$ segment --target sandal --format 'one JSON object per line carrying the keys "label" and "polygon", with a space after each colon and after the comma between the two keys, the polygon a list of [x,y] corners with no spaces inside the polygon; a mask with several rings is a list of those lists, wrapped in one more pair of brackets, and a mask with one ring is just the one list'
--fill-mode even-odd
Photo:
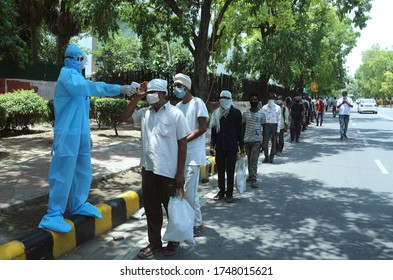
{"label": "sandal", "polygon": [[165,249],[164,254],[166,256],[172,256],[176,254],[180,246],[180,243],[178,242],[173,242],[169,241]]}
{"label": "sandal", "polygon": [[140,258],[146,258],[161,250],[163,248],[161,247],[155,247],[151,244],[149,244],[149,245],[142,249],[141,249],[137,255]]}

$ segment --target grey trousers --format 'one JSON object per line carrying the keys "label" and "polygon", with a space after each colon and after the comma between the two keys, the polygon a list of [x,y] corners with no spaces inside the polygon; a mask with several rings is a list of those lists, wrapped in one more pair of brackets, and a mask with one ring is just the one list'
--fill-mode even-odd
{"label": "grey trousers", "polygon": [[258,161],[260,153],[259,149],[260,147],[260,142],[258,141],[256,142],[247,142],[244,144],[247,157],[248,161],[248,181],[252,181],[256,182],[257,180],[257,171]]}

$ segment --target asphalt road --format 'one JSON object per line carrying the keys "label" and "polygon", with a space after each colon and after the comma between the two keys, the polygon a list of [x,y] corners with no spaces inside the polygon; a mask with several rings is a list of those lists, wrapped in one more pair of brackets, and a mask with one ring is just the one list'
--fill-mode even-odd
{"label": "asphalt road", "polygon": [[[393,260],[393,254],[393,143],[392,139],[393,133],[393,110],[380,108],[378,114],[358,114],[354,108],[351,117],[347,140],[339,140],[339,131],[338,118],[333,118],[330,112],[325,113],[323,127],[317,127],[313,123],[302,135],[299,143],[286,143],[283,154],[275,158],[274,164],[258,164],[258,179],[262,185],[257,189],[248,188],[243,194],[234,193],[235,201],[229,205],[222,201],[216,202],[211,199],[217,192],[216,176],[213,176],[208,184],[201,185],[202,213],[206,230],[203,235],[197,238],[194,246],[182,244],[178,254],[170,259],[183,260]],[[81,246],[60,259],[71,260],[134,260],[139,250],[148,244],[146,225],[146,220],[143,215],[140,220],[134,219],[104,235]],[[150,259],[161,260],[168,260],[161,254],[157,254]],[[261,154],[260,162],[264,159]]]}

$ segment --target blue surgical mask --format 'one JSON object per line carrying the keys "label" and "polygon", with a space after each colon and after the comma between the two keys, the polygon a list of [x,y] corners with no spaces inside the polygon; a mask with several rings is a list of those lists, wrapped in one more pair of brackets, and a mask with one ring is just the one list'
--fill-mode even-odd
{"label": "blue surgical mask", "polygon": [[276,100],[276,104],[280,105],[282,102],[282,100]]}
{"label": "blue surgical mask", "polygon": [[183,98],[186,94],[185,88],[181,87],[182,88],[175,88],[175,96],[181,99],[183,99]]}

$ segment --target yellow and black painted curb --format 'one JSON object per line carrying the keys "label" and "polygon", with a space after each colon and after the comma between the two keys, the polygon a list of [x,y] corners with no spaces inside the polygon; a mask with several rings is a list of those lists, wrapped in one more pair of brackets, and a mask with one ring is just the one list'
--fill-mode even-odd
{"label": "yellow and black painted curb", "polygon": [[136,191],[131,191],[124,193],[115,198],[100,204],[96,205],[103,217],[102,219],[78,215],[73,215],[66,220],[72,227],[71,231],[67,233],[58,233],[53,231],[41,229],[29,236],[18,240],[14,240],[0,245],[0,260],[46,260],[58,258],[71,251],[80,245],[116,227],[125,222],[137,211],[143,206],[142,199],[142,190]]}
{"label": "yellow and black painted curb", "polygon": [[203,183],[205,183],[209,181],[208,177],[216,172],[216,164],[215,157],[213,156],[206,158],[206,165],[201,165],[200,168],[200,181]]}
{"label": "yellow and black painted curb", "polygon": [[[132,191],[126,192],[113,199],[107,201],[96,205],[103,217],[102,219],[78,215],[72,215],[65,221],[72,226],[72,230],[67,233],[59,233],[48,230],[40,229],[31,235],[27,237],[5,243],[0,245],[0,260],[45,260],[56,259],[70,252],[87,241],[91,240],[112,229],[124,223],[137,211],[143,206],[142,197],[142,190],[136,191]],[[205,165],[200,166],[201,170],[200,175],[202,183],[208,182],[210,176],[216,172],[216,166],[215,157],[208,157]]]}

